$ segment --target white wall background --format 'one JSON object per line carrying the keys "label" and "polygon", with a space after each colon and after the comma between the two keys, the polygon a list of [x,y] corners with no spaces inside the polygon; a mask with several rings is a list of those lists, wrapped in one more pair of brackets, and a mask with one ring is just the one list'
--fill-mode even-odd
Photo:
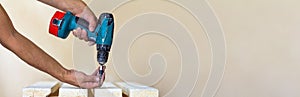
{"label": "white wall background", "polygon": [[[216,94],[216,97],[300,97],[300,83],[300,60],[300,11],[299,0],[208,0],[220,21],[225,33],[227,49],[227,62],[223,79],[219,89]],[[61,63],[67,68],[73,68],[72,47],[74,37],[72,36],[65,40],[58,39],[47,33],[49,21],[56,9],[50,7],[35,0],[1,0],[0,2],[7,12],[19,32],[31,40]],[[35,82],[45,80],[55,80],[54,78],[29,66],[4,47],[0,46],[0,97],[20,97],[22,94],[22,87],[26,86]],[[203,76],[199,77],[197,85],[192,93],[192,97],[199,97],[206,81],[209,70],[210,58],[211,54],[206,43],[199,44],[207,40],[202,37],[198,37],[199,33],[194,33],[194,37],[203,39],[203,41],[197,41],[199,50],[201,52],[201,58],[207,66],[202,72]],[[133,68],[137,73],[146,74],[148,69],[143,68],[148,65],[139,66],[137,65],[147,61],[145,56],[138,54],[148,48],[137,48],[145,42],[153,44],[145,37],[135,44],[130,48],[136,52],[131,52],[129,57],[140,56],[140,57],[131,58],[132,63],[136,63]],[[169,73],[163,78],[170,83],[163,84],[164,81],[153,85],[161,90],[161,95],[165,94],[169,91],[177,76],[178,64],[173,66],[169,63],[167,69],[174,73]],[[120,79],[111,65],[108,71],[108,81],[119,81]],[[176,53],[166,51],[165,53],[176,63],[178,58]],[[123,17],[122,12],[116,12],[116,20],[123,21]],[[162,40],[161,44],[170,45],[162,48],[173,47],[168,41]],[[129,11],[124,13],[131,13],[130,9],[126,10]],[[156,3],[157,7],[163,5]]]}

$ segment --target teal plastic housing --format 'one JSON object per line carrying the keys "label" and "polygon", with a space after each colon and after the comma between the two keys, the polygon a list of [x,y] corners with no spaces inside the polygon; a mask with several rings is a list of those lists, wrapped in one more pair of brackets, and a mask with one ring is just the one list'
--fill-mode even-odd
{"label": "teal plastic housing", "polygon": [[[100,15],[99,20],[96,27],[94,31],[92,33],[88,28],[88,21],[78,22],[79,18],[75,16],[70,12],[66,12],[66,13],[63,18],[63,20],[61,20],[58,32],[58,37],[65,39],[69,35],[70,31],[71,31],[79,27],[83,29],[87,32],[87,37],[88,35],[89,40],[94,41],[95,41],[96,44],[109,45],[109,47],[112,43],[113,33],[114,28],[114,24],[113,19],[111,22],[110,18],[111,19],[114,17],[109,17],[101,16],[102,14]],[[105,13],[103,14],[107,14],[109,13]],[[84,19],[79,19],[82,20]]]}

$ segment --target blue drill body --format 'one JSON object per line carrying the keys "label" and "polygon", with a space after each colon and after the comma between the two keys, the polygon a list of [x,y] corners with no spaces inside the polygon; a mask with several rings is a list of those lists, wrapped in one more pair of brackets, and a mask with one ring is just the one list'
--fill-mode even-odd
{"label": "blue drill body", "polygon": [[71,31],[79,27],[87,31],[87,34],[90,40],[95,41],[96,44],[101,44],[110,45],[112,44],[112,40],[114,27],[114,23],[112,15],[109,17],[104,16],[105,14],[107,15],[110,13],[103,13],[99,18],[98,24],[97,25],[94,31],[92,33],[88,28],[88,22],[75,16],[70,12],[66,12],[66,13],[63,18],[63,20],[59,20],[55,21],[58,23],[55,25],[61,25],[58,27],[60,27],[58,31],[58,37],[63,38],[65,38],[69,35],[70,31]]}

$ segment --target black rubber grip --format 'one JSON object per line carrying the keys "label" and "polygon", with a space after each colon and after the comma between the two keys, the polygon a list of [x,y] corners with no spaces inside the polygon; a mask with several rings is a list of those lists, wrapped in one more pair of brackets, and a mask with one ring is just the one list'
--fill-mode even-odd
{"label": "black rubber grip", "polygon": [[81,26],[84,27],[83,29],[89,30],[89,22],[84,19],[77,17],[76,18],[76,23]]}

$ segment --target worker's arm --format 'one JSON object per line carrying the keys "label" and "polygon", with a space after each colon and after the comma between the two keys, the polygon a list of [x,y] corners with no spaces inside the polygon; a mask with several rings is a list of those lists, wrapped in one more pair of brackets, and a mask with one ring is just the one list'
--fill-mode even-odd
{"label": "worker's arm", "polygon": [[[64,11],[69,11],[75,15],[84,19],[88,21],[89,23],[89,30],[93,32],[96,26],[97,20],[94,14],[88,6],[81,0],[37,0],[39,1],[54,7]],[[77,28],[77,29],[73,31],[73,35],[77,37],[82,40],[88,41],[87,32],[84,30],[80,28]],[[94,44],[91,40],[90,43],[90,44]]]}
{"label": "worker's arm", "polygon": [[47,73],[61,81],[85,88],[91,88],[99,86],[99,78],[96,76],[90,76],[78,71],[74,70],[68,70],[63,67],[53,58],[47,54],[41,49],[32,42],[18,32],[14,27],[9,17],[5,11],[1,4],[0,5],[0,44],[14,53],[20,58],[30,65],[42,71]]}

